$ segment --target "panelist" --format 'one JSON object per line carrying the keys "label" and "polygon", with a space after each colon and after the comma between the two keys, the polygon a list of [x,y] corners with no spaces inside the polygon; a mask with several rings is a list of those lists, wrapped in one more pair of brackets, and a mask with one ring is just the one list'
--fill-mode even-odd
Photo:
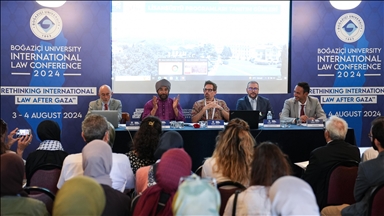
{"label": "panelist", "polygon": [[120,121],[122,117],[122,104],[120,100],[115,99],[111,98],[113,93],[109,85],[102,85],[99,89],[98,96],[101,98],[96,100],[89,103],[89,108],[86,117],[91,114],[92,109],[93,110],[117,110],[118,112],[118,120]]}
{"label": "panelist", "polygon": [[308,96],[310,89],[308,83],[304,82],[300,82],[295,86],[294,91],[294,97],[289,99],[285,100],[284,106],[280,118],[282,120],[287,120],[295,123],[298,121],[305,122],[310,119],[321,119],[326,120],[326,115],[320,104],[319,100],[315,97]]}
{"label": "panelist", "polygon": [[268,98],[264,97],[258,95],[259,91],[259,86],[258,82],[254,81],[249,81],[247,85],[246,91],[248,95],[238,99],[236,106],[236,110],[256,110],[260,111],[259,122],[263,122],[263,119],[267,119],[267,114],[270,110],[273,116],[273,110],[270,103]]}
{"label": "panelist", "polygon": [[163,120],[171,120],[184,121],[185,119],[183,114],[182,109],[179,103],[179,95],[173,99],[169,98],[169,93],[171,88],[171,84],[167,79],[163,79],[156,82],[155,86],[158,96],[159,97],[155,96],[145,104],[144,109],[142,116],[142,120],[143,119],[148,116],[155,116]]}
{"label": "panelist", "polygon": [[225,101],[215,98],[217,91],[217,85],[209,80],[205,82],[203,90],[205,98],[197,101],[194,103],[191,114],[191,121],[196,124],[198,121],[217,120],[222,120],[229,121],[229,109],[227,106]]}

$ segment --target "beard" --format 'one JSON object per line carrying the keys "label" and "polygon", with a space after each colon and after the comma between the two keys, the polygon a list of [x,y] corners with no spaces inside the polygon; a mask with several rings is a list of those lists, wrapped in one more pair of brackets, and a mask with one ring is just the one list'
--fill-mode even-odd
{"label": "beard", "polygon": [[159,98],[163,101],[168,99],[168,94],[158,94]]}

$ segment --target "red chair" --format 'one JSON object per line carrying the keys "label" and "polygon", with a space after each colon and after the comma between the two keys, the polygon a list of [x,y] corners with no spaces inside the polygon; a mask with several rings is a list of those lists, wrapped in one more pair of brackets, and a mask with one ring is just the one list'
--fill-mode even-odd
{"label": "red chair", "polygon": [[345,161],[335,164],[331,169],[327,177],[328,181],[327,182],[327,206],[331,205],[352,204],[356,202],[354,198],[354,189],[355,183],[357,176],[359,163],[356,161]]}
{"label": "red chair", "polygon": [[229,181],[225,181],[217,184],[217,187],[219,191],[221,199],[220,211],[219,214],[222,215],[224,214],[224,211],[226,207],[226,205],[230,197],[238,190],[242,191],[247,189],[246,188],[246,187],[241,184],[237,182]]}
{"label": "red chair", "polygon": [[[27,186],[23,188],[29,195],[30,198],[33,198],[42,201],[45,205],[48,212],[52,215],[53,204],[55,199],[55,195],[49,190],[45,188],[35,186],[31,186],[29,187]],[[33,191],[40,192],[37,194],[32,194]]]}
{"label": "red chair", "polygon": [[384,207],[383,203],[384,197],[384,183],[383,183],[375,188],[374,189],[371,194],[369,200],[368,215],[371,216],[380,216],[384,215]]}
{"label": "red chair", "polygon": [[31,174],[31,178],[27,180],[27,186],[36,186],[48,189],[49,190],[54,194],[56,194],[58,190],[57,185],[61,172],[61,166],[60,166],[53,164],[46,164],[42,166],[40,166]]}

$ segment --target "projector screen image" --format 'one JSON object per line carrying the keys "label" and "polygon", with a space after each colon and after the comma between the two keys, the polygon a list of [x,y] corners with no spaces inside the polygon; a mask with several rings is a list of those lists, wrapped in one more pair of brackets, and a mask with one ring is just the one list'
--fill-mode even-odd
{"label": "projector screen image", "polygon": [[168,1],[112,1],[111,27],[112,37],[112,86],[114,93],[155,93],[155,83],[159,80],[164,78],[169,80],[172,84],[171,94],[201,93],[205,80],[210,80],[218,84],[218,93],[235,94],[241,94],[245,93],[246,84],[252,79],[260,83],[260,93],[287,93],[288,87],[288,65],[290,6],[290,1]]}

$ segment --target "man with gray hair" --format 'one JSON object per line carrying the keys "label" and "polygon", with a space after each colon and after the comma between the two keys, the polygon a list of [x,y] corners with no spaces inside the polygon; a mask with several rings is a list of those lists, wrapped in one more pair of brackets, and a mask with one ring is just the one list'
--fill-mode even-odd
{"label": "man with gray hair", "polygon": [[[130,189],[134,188],[134,184],[135,178],[128,158],[126,155],[122,154],[113,153],[112,158],[113,158],[112,169],[110,173],[110,176],[112,180],[112,187],[117,190],[124,192],[125,189]],[[82,123],[82,131],[81,135],[86,144],[94,140],[102,140],[110,144],[112,149],[112,143],[110,143],[109,134],[109,123],[106,118],[100,115],[96,114],[91,114],[86,117]],[[82,153],[78,153],[76,154],[71,154],[66,157],[63,163],[61,174],[56,187],[60,189],[64,182],[71,178],[79,175],[83,175]]]}
{"label": "man with gray hair", "polygon": [[155,116],[162,120],[169,120],[184,121],[185,119],[183,114],[182,109],[179,103],[179,95],[173,99],[169,98],[169,93],[171,88],[171,84],[167,79],[162,79],[157,81],[155,85],[156,93],[157,91],[158,96],[155,96],[144,105],[144,110],[142,115],[142,119],[148,116]]}
{"label": "man with gray hair", "polygon": [[326,178],[328,173],[333,166],[339,162],[352,160],[360,162],[360,152],[358,147],[350,144],[344,141],[348,130],[348,126],[347,122],[343,119],[336,116],[331,116],[326,123],[324,134],[325,139],[327,144],[314,150],[310,154],[309,163],[304,174],[302,178],[310,184],[316,196],[317,202],[321,210],[324,206],[325,208],[327,198],[326,195]]}
{"label": "man with gray hair", "polygon": [[98,95],[100,98],[96,100],[89,103],[89,108],[86,117],[91,114],[92,109],[93,110],[117,110],[118,112],[118,120],[120,121],[122,117],[122,105],[121,101],[116,99],[112,98],[113,93],[109,85],[101,85],[99,89]]}

